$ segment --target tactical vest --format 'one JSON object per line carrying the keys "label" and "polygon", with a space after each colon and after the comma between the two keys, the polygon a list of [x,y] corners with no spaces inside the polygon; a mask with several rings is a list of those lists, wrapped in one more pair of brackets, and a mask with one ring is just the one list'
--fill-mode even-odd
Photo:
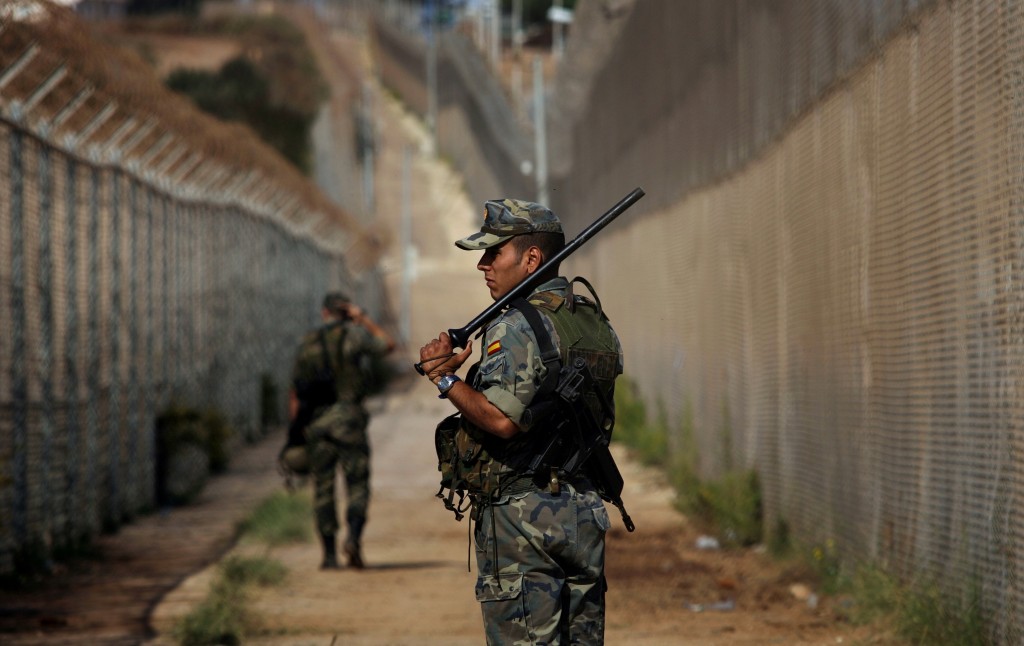
{"label": "tactical vest", "polygon": [[[493,498],[535,488],[534,471],[528,468],[547,437],[550,424],[539,423],[526,433],[520,433],[506,441],[476,427],[456,413],[442,421],[435,431],[435,441],[441,475],[441,487],[437,495],[460,520],[465,510],[462,504],[467,493],[472,498]],[[602,391],[610,398],[615,379],[620,373],[620,347],[592,287],[583,278],[574,278],[565,298],[554,292],[536,292],[526,301],[513,302],[512,307],[519,309],[534,330],[547,369],[546,378],[530,408],[542,402],[557,382],[560,367],[582,356]],[[539,315],[546,316],[552,323],[559,340],[557,352]],[[595,299],[572,294],[572,283],[584,283]],[[587,402],[600,418],[600,403]],[[459,503],[454,502],[454,494],[459,494]]]}

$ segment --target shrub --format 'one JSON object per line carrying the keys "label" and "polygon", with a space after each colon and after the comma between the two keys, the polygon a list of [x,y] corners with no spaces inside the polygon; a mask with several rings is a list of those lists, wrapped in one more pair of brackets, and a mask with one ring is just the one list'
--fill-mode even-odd
{"label": "shrub", "polygon": [[274,380],[271,375],[267,373],[262,373],[260,383],[260,417],[261,431],[265,435],[270,428],[279,424],[281,420],[278,398],[278,389]]}
{"label": "shrub", "polygon": [[210,470],[214,473],[222,473],[227,470],[230,458],[230,443],[235,434],[233,429],[228,423],[225,417],[218,411],[214,409],[208,409],[201,414],[201,421],[205,436],[205,446],[209,459]]}
{"label": "shrub", "polygon": [[229,60],[216,72],[185,69],[174,70],[164,82],[168,87],[189,97],[203,110],[221,119],[243,123],[308,176],[312,168],[311,130],[321,105],[330,93],[301,31],[292,24],[277,17],[269,18],[248,16],[204,22],[193,27],[207,33],[218,33],[238,39],[244,51],[251,53]]}
{"label": "shrub", "polygon": [[648,423],[645,405],[639,396],[635,384],[622,376],[617,382],[614,396],[616,419],[614,438],[635,450],[644,463],[664,466],[668,457],[668,432],[664,414],[659,415],[658,422],[652,425]]}

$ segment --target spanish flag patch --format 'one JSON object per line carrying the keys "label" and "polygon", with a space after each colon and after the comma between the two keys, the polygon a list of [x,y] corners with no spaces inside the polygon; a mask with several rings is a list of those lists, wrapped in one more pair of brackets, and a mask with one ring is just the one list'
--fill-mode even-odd
{"label": "spanish flag patch", "polygon": [[500,340],[496,340],[487,346],[486,354],[488,357],[498,352],[502,349]]}

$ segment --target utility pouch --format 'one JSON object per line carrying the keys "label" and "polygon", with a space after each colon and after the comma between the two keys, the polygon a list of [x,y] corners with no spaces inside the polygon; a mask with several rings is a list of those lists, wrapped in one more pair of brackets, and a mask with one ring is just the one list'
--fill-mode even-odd
{"label": "utility pouch", "polygon": [[[438,460],[438,469],[441,475],[440,486],[436,496],[443,501],[446,508],[454,513],[456,520],[461,520],[469,506],[465,501],[466,495],[466,484],[461,475],[460,456],[457,439],[462,422],[460,413],[455,413],[443,419],[435,428],[435,448]],[[454,501],[457,492],[458,502]]]}

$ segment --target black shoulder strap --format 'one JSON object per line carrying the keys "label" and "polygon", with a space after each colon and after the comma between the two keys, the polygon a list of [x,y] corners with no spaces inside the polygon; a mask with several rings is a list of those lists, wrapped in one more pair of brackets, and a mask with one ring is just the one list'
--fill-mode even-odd
{"label": "black shoulder strap", "polygon": [[539,389],[537,395],[542,396],[553,392],[559,381],[561,366],[561,360],[558,350],[554,347],[551,337],[546,328],[537,309],[524,298],[518,298],[510,302],[510,307],[517,309],[530,325],[537,339],[543,363],[547,368],[546,376]]}
{"label": "black shoulder strap", "polygon": [[[336,379],[327,346],[326,341],[326,331],[329,327],[325,326],[320,328],[318,335],[325,367],[327,372],[331,377],[332,381]],[[342,329],[342,340],[344,337],[344,332]],[[339,348],[341,342],[339,340]]]}

